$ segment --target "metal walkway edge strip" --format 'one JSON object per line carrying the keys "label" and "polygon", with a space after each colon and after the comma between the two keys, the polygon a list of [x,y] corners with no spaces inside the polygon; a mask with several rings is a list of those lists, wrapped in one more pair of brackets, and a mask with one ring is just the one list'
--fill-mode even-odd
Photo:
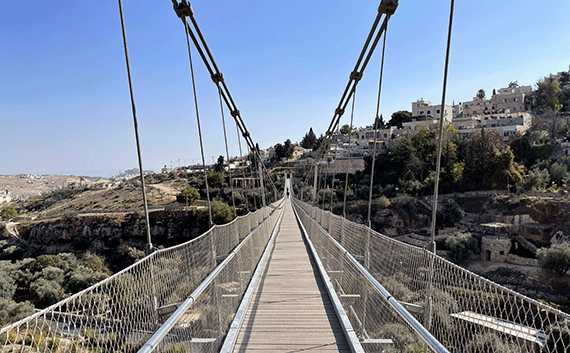
{"label": "metal walkway edge strip", "polygon": [[317,265],[330,298],[334,306],[335,311],[340,322],[343,328],[344,333],[349,345],[351,352],[356,353],[363,353],[365,352],[356,334],[344,309],[328,275],[319,257],[315,248],[310,240],[307,232],[298,215],[295,207],[292,207],[293,211],[302,234],[304,238],[307,242],[311,250],[312,255]]}
{"label": "metal walkway edge strip", "polygon": [[263,254],[259,261],[253,276],[252,277],[236,314],[231,324],[225,340],[221,349],[220,348],[220,353],[229,353],[233,352],[236,343],[250,304],[254,293],[263,271],[267,260],[269,256],[270,250],[273,244],[284,214],[285,208],[283,206],[281,213],[270,238],[266,246]]}
{"label": "metal walkway edge strip", "polygon": [[[364,274],[367,279],[371,281],[378,291],[379,291],[398,313],[420,337],[424,343],[430,347],[434,352],[443,353],[449,353],[449,351],[422,326],[393,296],[369,273],[354,257],[323,228],[311,217],[307,215],[310,220],[325,234],[329,237],[329,238],[357,267]],[[301,211],[307,214],[302,208]],[[296,215],[296,207],[294,207],[295,213]],[[304,226],[303,231],[305,232]]]}
{"label": "metal walkway edge strip", "polygon": [[[241,248],[245,244],[245,240],[250,237],[258,231],[259,227],[258,227],[248,235],[226,258],[196,289],[181,305],[162,326],[147,342],[137,353],[149,353],[153,351],[167,334],[168,334],[178,321],[183,314],[190,308],[196,299],[214,279],[222,270],[231,259],[236,256],[236,254]],[[285,199],[282,199],[280,207],[282,208],[280,217],[283,215]],[[273,230],[277,229],[277,223]]]}

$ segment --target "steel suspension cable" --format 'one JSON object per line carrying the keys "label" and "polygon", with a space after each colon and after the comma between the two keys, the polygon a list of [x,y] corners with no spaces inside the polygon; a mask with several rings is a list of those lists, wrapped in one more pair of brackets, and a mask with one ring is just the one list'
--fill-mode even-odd
{"label": "steel suspension cable", "polygon": [[[236,124],[237,136],[240,154],[240,161],[243,161],[243,157],[241,143],[241,139],[239,131],[239,127],[236,122]],[[246,178],[245,169],[242,164],[242,176],[243,174],[242,189],[244,189],[245,191],[244,183],[246,183]],[[249,203],[247,195],[246,196],[244,191],[244,196],[246,204],[246,208],[249,213]]]}
{"label": "steel suspension cable", "polygon": [[138,161],[140,173],[140,177],[144,211],[146,223],[147,245],[147,252],[151,253],[153,248],[151,240],[150,225],[148,207],[145,184],[141,149],[138,128],[138,123],[137,119],[133,88],[127,42],[126,34],[123,11],[122,1],[118,0],[119,6],[123,40],[127,71],[133,118],[137,151]]}
{"label": "steel suspension cable", "polygon": [[187,43],[188,51],[190,67],[192,82],[194,102],[198,129],[202,162],[203,172],[205,182],[207,199],[209,215],[209,226],[211,227],[213,224],[212,212],[211,205],[207,175],[205,159],[200,121],[198,104],[193,63],[191,51],[190,41],[186,19],[182,18],[183,23],[184,21]]}
{"label": "steel suspension cable", "polygon": [[236,208],[235,201],[233,184],[229,153],[227,137],[225,119],[222,98],[221,89],[218,85],[218,89],[220,105],[222,121],[224,136],[226,155],[228,166],[229,177],[232,199],[232,203],[234,211],[234,217],[236,217]]}
{"label": "steel suspension cable", "polygon": [[450,10],[448,34],[447,43],[445,64],[442,94],[442,101],[439,125],[439,130],[437,152],[436,169],[432,215],[431,230],[430,229],[431,237],[431,251],[435,254],[436,250],[435,245],[435,238],[436,216],[438,200],[438,193],[441,165],[441,158],[443,141],[443,135],[445,104],[446,93],[449,63],[450,50],[453,18],[454,6],[454,0],[451,0],[451,6]]}
{"label": "steel suspension cable", "polygon": [[[333,168],[333,171],[331,185],[332,192],[331,195],[331,214],[333,210],[333,199],[335,194],[335,190],[334,185],[336,174],[336,164]],[[333,162],[336,163],[337,161],[338,145],[337,143],[337,147],[336,147],[333,159]],[[338,127],[337,130],[337,137],[340,130],[340,127]]]}
{"label": "steel suspension cable", "polygon": [[[439,129],[437,151],[436,170],[431,225],[430,231],[431,235],[430,251],[436,254],[435,231],[438,200],[438,192],[440,175],[442,146],[444,121],[445,103],[447,83],[451,40],[454,8],[454,0],[451,0],[448,33],[446,53],[443,82],[441,111],[439,123]],[[433,289],[434,265],[435,256],[432,256],[430,260],[430,269],[428,293],[428,297],[426,303],[425,317],[427,322],[426,322],[425,326],[429,331],[431,328],[433,313]]]}
{"label": "steel suspension cable", "polygon": [[353,89],[352,99],[351,114],[348,144],[348,149],[347,164],[345,178],[344,198],[343,205],[343,217],[346,218],[346,204],[347,198],[348,182],[348,178],[350,166],[351,148],[351,141],[353,125],[354,113],[355,106],[356,90],[356,86]]}
{"label": "steel suspension cable", "polygon": [[[386,39],[387,35],[388,23],[387,21],[386,26],[384,33],[381,62],[379,83],[378,90],[375,119],[373,127],[374,135],[374,143],[372,159],[371,170],[371,176],[369,192],[368,210],[367,223],[368,227],[371,228],[371,207],[373,191],[373,185],[375,170],[375,163],[377,147],[377,136],[378,132],[379,116],[381,97],[381,93],[383,77],[384,64],[385,58]],[[391,15],[387,14],[388,21]]]}

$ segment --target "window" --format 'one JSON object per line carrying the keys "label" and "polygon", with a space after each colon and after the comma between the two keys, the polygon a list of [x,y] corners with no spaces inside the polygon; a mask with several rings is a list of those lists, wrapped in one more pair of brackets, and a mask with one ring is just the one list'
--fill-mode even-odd
{"label": "window", "polygon": [[515,96],[514,101],[515,102],[517,102],[517,98]]}
{"label": "window", "polygon": [[384,138],[387,138],[388,136],[388,135],[386,132],[384,135]]}
{"label": "window", "polygon": [[439,108],[436,112],[437,113],[439,114],[440,112]]}
{"label": "window", "polygon": [[432,113],[431,112],[429,109],[427,112],[428,115]]}
{"label": "window", "polygon": [[504,251],[500,251],[500,255],[504,255],[505,252]]}
{"label": "window", "polygon": [[424,115],[424,111],[420,111],[419,113],[420,115]]}

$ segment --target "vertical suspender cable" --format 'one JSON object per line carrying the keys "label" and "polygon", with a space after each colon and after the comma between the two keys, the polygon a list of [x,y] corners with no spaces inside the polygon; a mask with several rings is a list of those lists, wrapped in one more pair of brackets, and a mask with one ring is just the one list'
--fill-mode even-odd
{"label": "vertical suspender cable", "polygon": [[[334,183],[336,175],[336,165],[334,165],[337,161],[338,146],[338,142],[337,144],[334,155],[333,164],[333,171],[331,185],[332,190],[331,197],[331,208],[330,210],[332,214],[333,208],[333,201],[335,193]],[[340,124],[339,127],[337,129],[337,136],[340,129]]]}
{"label": "vertical suspender cable", "polygon": [[[371,229],[371,206],[373,190],[373,183],[375,171],[375,163],[377,147],[377,139],[379,119],[379,114],[381,98],[381,94],[383,75],[384,64],[386,43],[387,29],[387,22],[384,33],[382,55],[381,62],[379,83],[376,110],[375,119],[373,127],[374,135],[374,143],[372,159],[370,185],[369,194],[368,209],[367,224]],[[387,14],[388,19],[391,17]]]}
{"label": "vertical suspender cable", "polygon": [[[239,127],[236,122],[236,125],[237,135],[240,154],[240,161],[244,162],[243,161],[243,157],[241,143],[241,139],[239,131]],[[247,184],[246,178],[245,169],[242,164],[242,173],[243,177],[242,188],[243,189],[245,190],[246,182]],[[245,195],[245,191],[243,195],[245,199],[247,212],[248,211],[249,213],[249,203],[247,195]]]}
{"label": "vertical suspender cable", "polygon": [[143,204],[146,223],[147,243],[147,252],[150,253],[153,247],[151,240],[150,225],[148,207],[145,186],[143,167],[142,158],[136,113],[133,89],[130,66],[124,20],[122,1],[118,0],[119,6],[123,40],[126,63],[128,78],[131,101],[132,110],[136,142],[139,167],[140,173],[141,187],[143,199]]}
{"label": "vertical suspender cable", "polygon": [[450,48],[451,40],[454,5],[454,0],[451,0],[451,7],[450,12],[448,34],[446,54],[444,74],[442,96],[441,113],[439,123],[439,132],[437,152],[436,170],[434,192],[431,228],[431,251],[435,254],[436,250],[435,245],[435,238],[436,216],[438,200],[438,192],[440,175],[443,133],[446,91],[449,63]]}
{"label": "vertical suspender cable", "polygon": [[347,198],[348,182],[348,178],[350,166],[351,145],[351,141],[353,125],[354,113],[355,103],[356,91],[356,87],[354,87],[353,90],[351,113],[350,127],[348,145],[348,150],[347,163],[345,177],[344,199],[343,204],[343,217],[346,218],[346,204]]}
{"label": "vertical suspender cable", "polygon": [[[440,173],[443,133],[443,127],[445,107],[445,102],[447,82],[451,39],[454,8],[454,0],[451,0],[447,43],[445,63],[442,96],[441,113],[439,123],[439,133],[437,151],[436,170],[433,203],[431,226],[431,241],[429,250],[435,255],[436,251],[435,235],[436,219],[438,200],[438,193]],[[434,261],[434,256],[431,256],[430,263],[430,274],[428,292],[428,296],[426,306],[425,317],[427,321],[424,326],[429,330],[431,329],[433,310],[432,299],[433,293]]]}
{"label": "vertical suspender cable", "polygon": [[211,205],[207,176],[205,160],[203,144],[199,114],[198,104],[193,66],[189,36],[189,30],[187,22],[185,18],[182,18],[185,28],[187,43],[191,73],[193,92],[195,107],[197,122],[199,137],[201,153],[203,172],[205,181],[207,198],[208,207],[209,213],[209,222],[210,228],[213,224]]}
{"label": "vertical suspender cable", "polygon": [[223,106],[222,98],[221,89],[218,84],[219,101],[220,101],[221,114],[223,126],[224,138],[225,143],[226,155],[228,166],[229,178],[232,197],[232,203],[234,211],[234,217],[236,217],[236,207],[235,203],[234,190],[232,180],[232,175],[230,161],[229,151],[228,146],[226,129],[224,113]]}

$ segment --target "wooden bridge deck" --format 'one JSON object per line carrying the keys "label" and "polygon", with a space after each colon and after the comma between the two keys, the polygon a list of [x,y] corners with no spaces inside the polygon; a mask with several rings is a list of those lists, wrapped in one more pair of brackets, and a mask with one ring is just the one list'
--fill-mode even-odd
{"label": "wooden bridge deck", "polygon": [[235,347],[234,352],[350,352],[349,346],[317,267],[303,239],[289,200],[288,200],[281,225],[262,275],[252,299]]}

